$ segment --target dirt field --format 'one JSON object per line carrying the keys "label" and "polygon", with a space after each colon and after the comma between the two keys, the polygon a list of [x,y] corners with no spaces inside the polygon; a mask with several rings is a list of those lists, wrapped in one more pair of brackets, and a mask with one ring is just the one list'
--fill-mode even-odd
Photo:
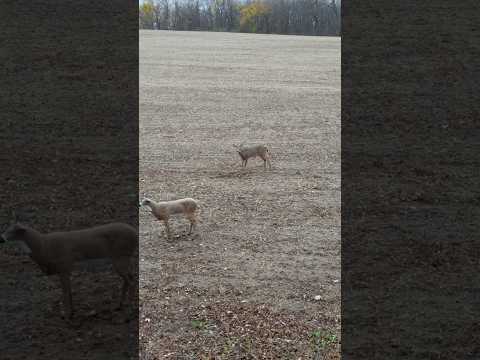
{"label": "dirt field", "polygon": [[[56,3],[1,7],[8,19],[13,19],[15,13],[23,13],[14,23],[4,22],[4,37],[15,40],[4,44],[4,50],[0,56],[4,68],[0,98],[2,117],[0,124],[0,234],[14,219],[12,212],[16,212],[22,222],[42,232],[73,230],[113,222],[125,222],[137,227],[138,221],[137,185],[138,155],[136,68],[137,63],[136,46],[137,24],[136,5],[118,1],[113,12],[111,3],[62,1]],[[10,244],[0,243],[0,359],[5,360],[33,359],[37,360],[66,359],[76,360],[135,359],[138,354],[137,340],[138,328],[135,319],[129,322],[124,311],[113,311],[118,304],[121,281],[111,270],[111,265],[92,263],[84,267],[79,263],[72,275],[72,293],[75,316],[71,323],[61,318],[61,287],[57,276],[47,276],[33,260]],[[133,27],[128,14],[132,8]]]}
{"label": "dirt field", "polygon": [[[140,209],[140,346],[142,359],[241,359],[302,359],[339,358],[340,306],[340,38],[331,38],[212,33],[142,31],[140,35],[140,192],[155,200],[192,197],[201,203],[201,222],[194,236],[187,236],[188,222],[180,217],[171,224],[176,238],[171,243],[165,239],[163,226],[145,209]],[[243,143],[266,143],[272,154],[272,170],[264,172],[262,160],[250,160],[246,169],[241,169],[241,161],[233,146]]]}

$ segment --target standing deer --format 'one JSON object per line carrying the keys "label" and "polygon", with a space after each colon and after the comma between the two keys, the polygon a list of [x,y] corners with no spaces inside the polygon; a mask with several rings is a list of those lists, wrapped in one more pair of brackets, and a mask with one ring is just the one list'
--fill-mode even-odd
{"label": "standing deer", "polygon": [[246,167],[249,158],[260,157],[264,162],[264,168],[266,171],[267,163],[271,170],[271,161],[270,163],[271,156],[269,151],[266,146],[262,145],[258,145],[246,146],[240,145],[242,146],[236,147],[237,151],[240,156],[242,160],[242,167]]}

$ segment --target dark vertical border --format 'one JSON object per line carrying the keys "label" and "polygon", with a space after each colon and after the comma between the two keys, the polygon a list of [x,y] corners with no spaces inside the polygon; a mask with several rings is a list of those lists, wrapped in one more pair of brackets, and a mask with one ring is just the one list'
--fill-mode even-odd
{"label": "dark vertical border", "polygon": [[[3,233],[15,211],[23,222],[43,232],[80,229],[111,222],[124,222],[138,228],[138,1],[83,1],[6,1],[0,7],[1,65],[0,110],[0,203],[0,225]],[[12,247],[3,246],[0,250],[0,312],[2,317],[0,348],[1,359],[108,359],[133,359],[138,357],[138,310],[128,323],[124,313],[112,311],[121,282],[110,268],[110,264],[92,263],[76,269],[72,278],[73,299],[78,312],[70,325],[60,318],[60,287],[55,277],[47,276],[24,254]]]}
{"label": "dark vertical border", "polygon": [[479,160],[480,136],[479,66],[478,2],[469,1],[414,2],[344,1],[342,9],[342,216],[342,359],[480,359],[480,297],[479,257],[480,251],[478,218],[480,214]]}

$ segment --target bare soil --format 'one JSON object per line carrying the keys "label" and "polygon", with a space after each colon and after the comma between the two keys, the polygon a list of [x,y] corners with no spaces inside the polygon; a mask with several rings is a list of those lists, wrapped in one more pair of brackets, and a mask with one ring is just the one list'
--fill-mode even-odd
{"label": "bare soil", "polygon": [[[137,96],[136,81],[137,15],[132,23],[126,2],[117,2],[112,13],[112,2],[107,5],[95,1],[81,4],[71,1],[38,5],[33,3],[3,7],[7,19],[18,19],[3,26],[3,35],[8,39],[0,56],[3,67],[0,106],[2,113],[0,124],[0,230],[1,234],[14,218],[11,212],[16,211],[22,222],[42,232],[75,230],[116,221],[138,226],[137,180],[138,176]],[[71,324],[67,322],[60,315],[62,292],[57,276],[46,276],[28,256],[8,244],[0,244],[0,356],[1,360],[42,359],[130,359],[138,357],[138,321],[126,322],[126,313],[112,310],[118,305],[121,279],[111,271],[111,266],[96,262],[79,267],[72,275],[72,291],[75,316]]]}
{"label": "bare soil", "polygon": [[[340,321],[340,38],[189,32],[140,31],[140,193],[158,201],[191,196],[201,203],[200,222],[195,235],[187,236],[188,221],[181,217],[175,218],[171,225],[175,238],[170,242],[166,240],[163,226],[145,209],[140,209],[140,359],[215,359],[339,359]],[[266,144],[272,153],[272,169],[265,171],[261,159],[249,160],[246,170],[241,168],[241,160],[233,146],[241,144]]]}

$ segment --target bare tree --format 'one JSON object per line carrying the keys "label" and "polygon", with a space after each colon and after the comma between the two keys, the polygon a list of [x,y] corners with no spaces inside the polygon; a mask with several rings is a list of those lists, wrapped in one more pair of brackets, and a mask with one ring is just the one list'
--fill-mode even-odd
{"label": "bare tree", "polygon": [[211,31],[243,31],[265,33],[311,35],[340,35],[341,19],[340,15],[341,5],[340,0],[154,0],[146,0],[140,7],[140,16],[139,23],[141,28],[154,29],[194,30]]}
{"label": "bare tree", "polygon": [[154,3],[153,4],[153,9],[152,7],[153,13],[153,22],[154,20],[153,28],[157,30],[159,30],[161,27],[161,20],[162,14],[161,5],[158,1]]}
{"label": "bare tree", "polygon": [[166,30],[170,29],[170,7],[169,0],[159,0],[160,5],[162,14],[162,22],[160,28],[160,29],[165,30]]}

